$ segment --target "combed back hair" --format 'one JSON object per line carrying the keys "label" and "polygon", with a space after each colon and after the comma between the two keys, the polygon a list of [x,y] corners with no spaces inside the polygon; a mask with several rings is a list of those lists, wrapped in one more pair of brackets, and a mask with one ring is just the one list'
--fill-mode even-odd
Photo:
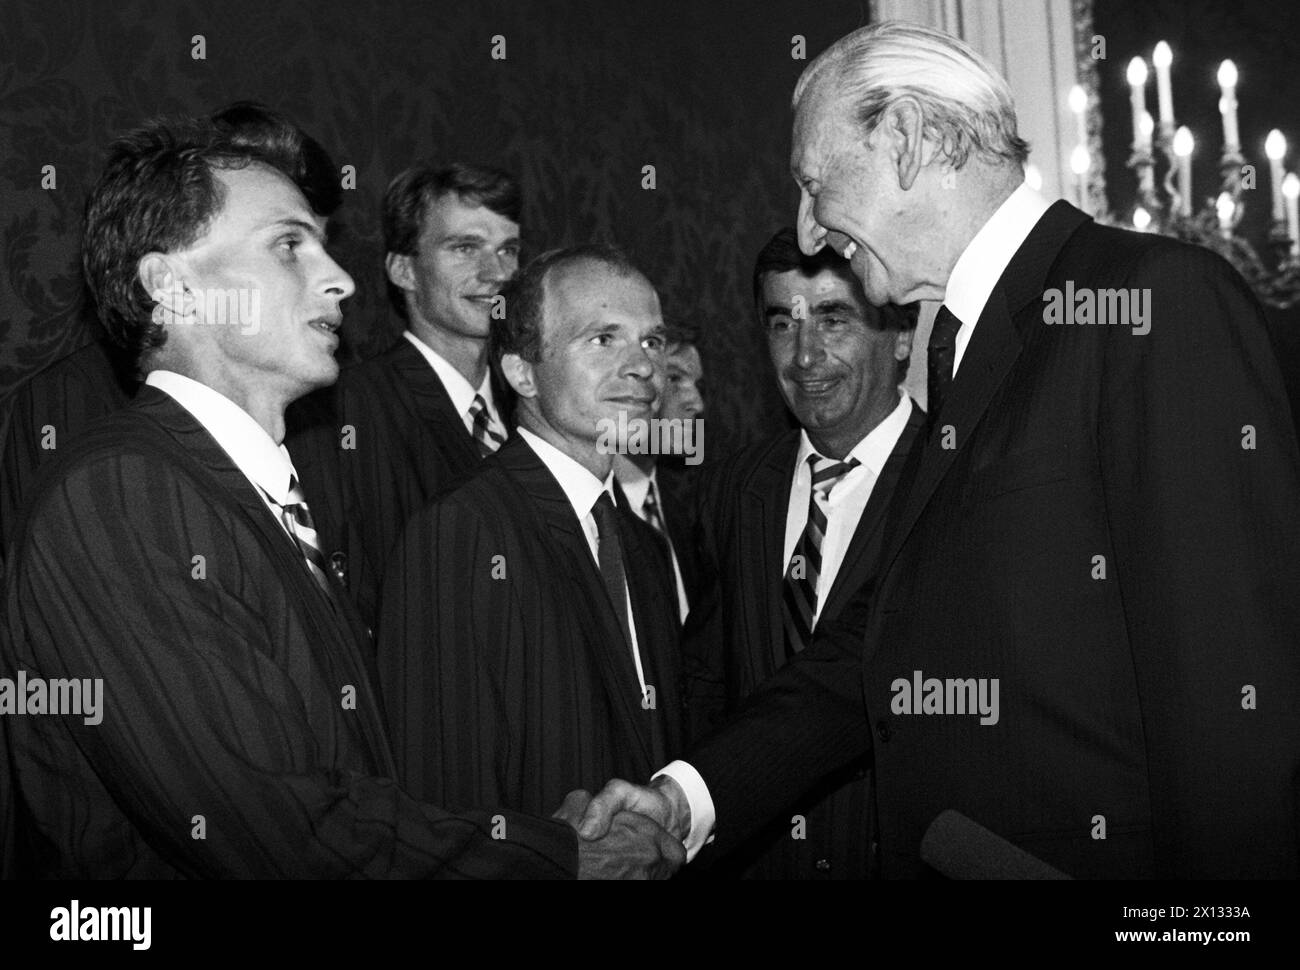
{"label": "combed back hair", "polygon": [[237,148],[246,148],[268,158],[270,164],[279,169],[296,183],[317,215],[328,218],[341,206],[343,195],[340,175],[328,153],[321,144],[304,132],[281,113],[255,101],[238,101],[213,113],[212,120],[230,139]]}
{"label": "combed back hair", "polygon": [[184,250],[205,234],[225,202],[225,190],[214,171],[241,169],[256,161],[277,170],[297,184],[319,215],[326,215],[330,205],[327,196],[313,189],[333,167],[323,149],[283,116],[248,101],[229,106],[210,117],[156,118],[118,138],[110,148],[105,167],[86,200],[82,246],[82,270],[106,332],[126,352],[127,360],[138,375],[147,356],[166,342],[163,324],[151,319],[156,302],[139,279],[138,264],[147,253]]}
{"label": "combed back hair", "polygon": [[960,170],[973,155],[991,163],[1025,165],[1030,145],[1019,136],[1013,100],[1007,83],[984,58],[963,42],[942,31],[912,23],[886,21],[857,30],[841,38],[809,64],[796,85],[793,100],[795,111],[815,86],[834,84],[837,99],[848,100],[865,137],[879,125],[886,111],[904,97],[915,98],[923,111],[925,133],[941,145],[940,156]]}
{"label": "combed back hair", "polygon": [[516,223],[520,222],[522,198],[518,183],[511,175],[498,169],[455,163],[441,168],[425,163],[406,169],[389,182],[383,201],[382,224],[386,252],[413,256],[417,251],[419,236],[429,207],[441,197],[453,193],[466,205],[480,205]]}
{"label": "combed back hair", "polygon": [[824,246],[813,256],[805,256],[799,248],[796,230],[787,226],[777,231],[761,249],[756,260],[753,277],[754,299],[760,323],[764,322],[762,299],[763,279],[770,274],[797,271],[810,277],[827,269],[848,275],[854,284],[862,304],[868,313],[878,313],[881,326],[889,329],[914,329],[919,318],[919,303],[900,305],[890,303],[878,308],[871,307],[852,273],[848,262],[830,246]]}
{"label": "combed back hair", "polygon": [[619,247],[603,244],[585,244],[551,250],[537,257],[525,266],[502,290],[506,310],[500,319],[492,318],[489,339],[489,358],[497,367],[505,354],[515,354],[532,364],[542,359],[542,324],[545,307],[547,280],[556,273],[584,262],[594,262],[606,266],[618,277],[636,276],[648,280]]}

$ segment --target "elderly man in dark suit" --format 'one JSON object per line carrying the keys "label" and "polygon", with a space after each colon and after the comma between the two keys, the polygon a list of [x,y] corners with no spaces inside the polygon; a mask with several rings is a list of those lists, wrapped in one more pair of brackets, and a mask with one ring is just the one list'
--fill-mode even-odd
{"label": "elderly man in dark suit", "polygon": [[649,418],[665,336],[657,294],[646,278],[616,250],[588,245],[549,253],[532,262],[507,291],[506,319],[493,322],[493,359],[518,395],[518,431],[466,484],[413,517],[389,565],[380,615],[380,667],[384,701],[391,720],[401,779],[416,795],[447,805],[500,804],[522,811],[541,811],[573,788],[596,788],[613,772],[648,772],[681,749],[682,721],[677,606],[666,549],[653,529],[614,503],[612,459],[626,444],[617,431]]}
{"label": "elderly man in dark suit", "polygon": [[[1257,300],[1238,274],[1211,252],[1162,237],[1102,227],[1065,202],[1049,204],[1022,183],[1025,154],[1006,83],[963,42],[924,27],[888,22],[848,34],[810,65],[796,88],[792,169],[802,194],[799,229],[806,252],[829,244],[848,257],[871,303],[943,300],[929,343],[929,431],[903,471],[874,581],[859,594],[870,605],[866,638],[830,630],[752,696],[733,721],[644,790],[618,781],[591,803],[587,834],[598,834],[607,810],[633,806],[653,813],[696,851],[716,822],[719,843],[742,838],[829,771],[871,749],[875,761],[878,854],[882,875],[908,878],[927,872],[920,845],[937,817],[951,809],[1069,875],[1084,877],[1293,877],[1297,874],[1296,781],[1300,767],[1300,596],[1300,460],[1282,382]],[[945,840],[937,828],[932,858],[944,872],[971,868],[949,863],[981,840]]]}
{"label": "elderly man in dark suit", "polygon": [[[847,262],[829,247],[804,257],[793,228],[776,232],[759,253],[753,273],[757,316],[764,328],[781,393],[800,426],[754,444],[708,471],[697,511],[698,549],[705,573],[703,603],[687,625],[684,649],[688,662],[690,707],[697,736],[721,721],[774,672],[805,648],[820,625],[838,620],[872,573],[885,529],[886,512],[907,453],[926,422],[924,413],[899,386],[906,374],[918,308],[869,305]],[[865,878],[869,873],[870,784],[868,759],[860,758],[823,782],[765,833],[740,849],[718,870],[762,878]],[[860,633],[865,616],[852,620]]]}
{"label": "elderly man in dark suit", "polygon": [[[601,870],[615,842],[590,854],[566,823],[483,805],[455,815],[421,802],[399,787],[372,676],[365,630],[323,562],[309,506],[282,440],[287,403],[334,380],[341,308],[354,283],[325,251],[323,223],[289,176],[295,143],[250,150],[207,121],[152,123],[119,140],[90,198],[83,249],[86,275],[106,327],[127,347],[147,380],[132,404],[86,429],[50,467],[18,533],[5,590],[4,673],[26,687],[27,716],[9,719],[9,748],[23,816],[16,853],[47,878],[554,876]],[[642,871],[656,864],[664,837],[651,823],[625,819],[616,843],[641,845]],[[586,799],[575,795],[562,808],[569,820]]]}
{"label": "elderly man in dark suit", "polygon": [[304,467],[304,480],[330,504],[324,542],[334,567],[345,579],[368,623],[373,622],[385,561],[411,514],[470,475],[484,456],[497,450],[508,436],[508,390],[492,381],[487,349],[490,318],[503,312],[499,291],[517,270],[520,242],[521,191],[512,176],[494,169],[458,164],[437,168],[424,163],[401,172],[389,185],[382,204],[387,276],[406,329],[392,349],[344,371],[336,387],[312,396],[290,412],[289,450]]}

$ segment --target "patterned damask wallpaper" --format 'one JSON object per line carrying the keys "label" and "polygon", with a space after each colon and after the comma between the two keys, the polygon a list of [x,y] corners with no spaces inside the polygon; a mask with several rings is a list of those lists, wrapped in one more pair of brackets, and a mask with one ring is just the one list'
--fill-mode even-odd
{"label": "patterned damask wallpaper", "polygon": [[[77,262],[81,206],[114,134],[157,112],[206,112],[236,99],[255,98],[285,111],[326,146],[340,166],[355,165],[358,177],[332,230],[338,258],[358,282],[358,293],[345,305],[347,353],[363,357],[383,349],[397,333],[397,319],[386,306],[378,210],[383,188],[395,173],[420,156],[498,164],[518,174],[526,190],[524,234],[527,252],[599,238],[626,246],[660,288],[668,318],[689,321],[701,329],[708,384],[710,454],[782,425],[783,411],[750,309],[750,275],[756,250],[776,228],[793,220],[797,197],[788,174],[790,92],[805,61],[792,59],[792,36],[804,35],[809,57],[868,18],[866,2],[779,0],[711,4],[592,0],[483,2],[319,0],[5,0],[0,9],[0,224],[5,272],[0,284],[0,396],[37,370],[91,339]],[[505,37],[505,60],[490,57],[494,35]],[[655,165],[656,188],[642,189],[644,165]],[[56,188],[41,188],[45,165],[54,165]],[[203,35],[205,60],[193,59],[194,35]]]}

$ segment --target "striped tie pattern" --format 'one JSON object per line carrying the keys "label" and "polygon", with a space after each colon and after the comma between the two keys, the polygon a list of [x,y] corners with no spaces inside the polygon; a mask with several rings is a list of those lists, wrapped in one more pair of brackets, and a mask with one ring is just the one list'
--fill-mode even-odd
{"label": "striped tie pattern", "polygon": [[469,410],[473,426],[473,436],[483,458],[492,454],[506,441],[505,437],[493,429],[492,420],[489,414],[485,400],[481,395],[476,394]]}
{"label": "striped tie pattern", "polygon": [[656,483],[652,479],[648,484],[647,492],[642,507],[645,520],[661,535],[666,537],[666,527],[660,510],[656,492]]}
{"label": "striped tie pattern", "polygon": [[841,461],[825,458],[814,453],[808,457],[812,482],[809,498],[809,512],[806,527],[796,545],[785,575],[783,595],[783,609],[788,657],[802,651],[810,642],[817,608],[818,582],[821,571],[821,547],[827,527],[827,517],[819,502],[826,502],[833,487],[860,462],[856,459]]}
{"label": "striped tie pattern", "polygon": [[332,596],[331,585],[328,576],[329,565],[320,548],[317,533],[305,497],[295,476],[291,476],[287,503],[279,504],[282,512],[282,520],[304,558],[313,577],[326,593]]}

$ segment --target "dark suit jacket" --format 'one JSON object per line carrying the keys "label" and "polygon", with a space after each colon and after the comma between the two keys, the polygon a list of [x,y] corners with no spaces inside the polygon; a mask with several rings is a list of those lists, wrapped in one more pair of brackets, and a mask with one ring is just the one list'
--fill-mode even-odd
{"label": "dark suit jacket", "polygon": [[[703,483],[697,516],[697,547],[707,590],[698,609],[687,620],[684,642],[692,736],[701,737],[735,711],[741,701],[787,662],[781,603],[786,565],[784,544],[791,483],[801,434],[795,429],[749,447],[709,471]],[[715,870],[715,875],[743,875],[754,878],[865,878],[871,873],[869,760],[864,756],[827,777],[775,824],[737,850]],[[845,609],[871,575],[881,550],[886,512],[907,455],[925,424],[925,412],[913,401],[911,414],[872,490],[821,611],[819,626],[842,618],[861,635],[866,614],[848,618]],[[800,839],[792,838],[792,816],[804,816]],[[860,725],[861,746],[870,744],[865,721]]]}
{"label": "dark suit jacket", "polygon": [[434,498],[466,479],[480,465],[479,451],[433,368],[404,337],[386,353],[344,370],[335,387],[313,395],[292,408],[286,441],[314,511],[321,506],[328,556],[341,552],[347,583],[366,621],[373,626],[385,562],[410,516]]}
{"label": "dark suit jacket", "polygon": [[[998,282],[977,324],[934,434],[905,469],[877,580],[859,595],[873,599],[866,640],[830,630],[754,695],[729,727],[688,755],[708,783],[717,807],[720,843],[739,837],[779,811],[819,776],[862,753],[862,726],[873,729],[882,871],[887,876],[920,876],[919,842],[932,819],[953,808],[1072,875],[1127,877],[1296,876],[1300,721],[1300,461],[1283,387],[1256,300],[1238,274],[1210,252],[1160,237],[1102,227],[1060,201],[1040,219]],[[1152,320],[1144,337],[1125,326],[1046,326],[1044,293],[1074,287],[1149,289]],[[906,714],[893,684],[918,672],[935,678],[999,678],[1000,720],[987,726],[971,715]]]}
{"label": "dark suit jacket", "polygon": [[634,665],[580,523],[561,487],[528,444],[516,436],[488,459],[466,485],[414,515],[391,561],[384,589],[380,625],[380,672],[401,778],[413,793],[452,806],[491,802],[524,811],[551,812],[572,789],[598,790],[612,776],[644,778],[680,750],[682,709],[676,599],[667,583],[667,558],[652,529],[625,512],[622,532],[625,563],[648,563],[655,568],[627,572],[646,683],[655,687],[655,708],[643,708]]}
{"label": "dark suit jacket", "polygon": [[[573,875],[577,842],[568,827],[490,807],[454,816],[415,799],[398,787],[379,705],[369,681],[361,625],[343,596],[328,597],[252,486],[200,424],[168,395],[145,386],[132,405],[92,426],[51,466],[21,528],[6,589],[8,635],[2,667],[48,678],[103,678],[103,723],[88,727],[76,716],[10,718],[9,730],[17,783],[40,876],[76,878],[538,876]],[[506,814],[509,839],[493,838],[495,814]],[[202,815],[207,838],[193,837]]]}
{"label": "dark suit jacket", "polygon": [[39,372],[15,391],[6,406],[7,421],[0,453],[0,564],[16,529],[18,517],[29,496],[40,467],[66,447],[89,423],[126,405],[134,395],[139,383],[128,374],[120,352],[105,340],[87,344]]}

